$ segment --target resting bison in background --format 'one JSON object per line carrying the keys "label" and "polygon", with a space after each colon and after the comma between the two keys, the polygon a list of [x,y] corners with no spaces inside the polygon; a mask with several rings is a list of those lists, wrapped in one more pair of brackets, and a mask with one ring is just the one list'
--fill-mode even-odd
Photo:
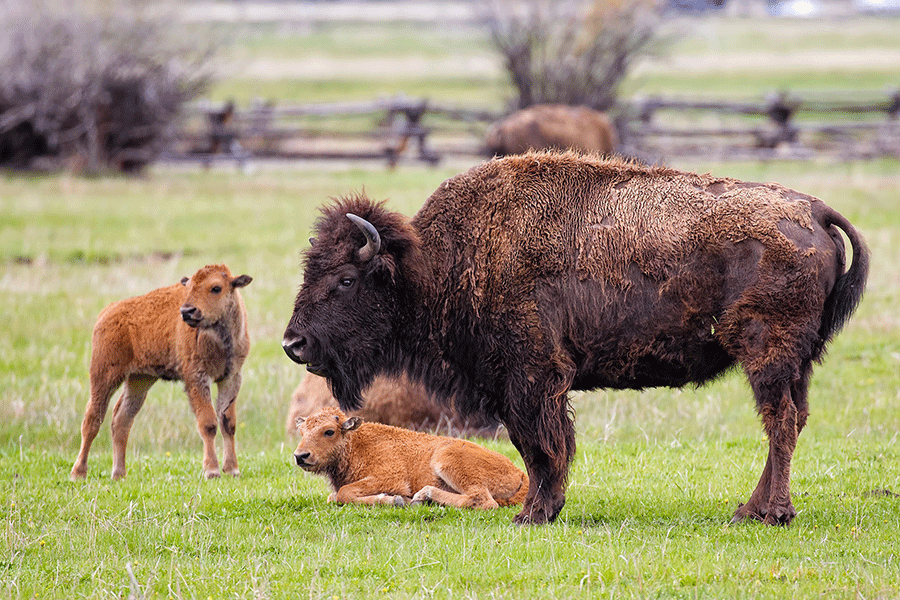
{"label": "resting bison in background", "polygon": [[502,156],[525,153],[529,150],[564,150],[571,149],[590,153],[613,154],[618,143],[614,125],[606,114],[583,106],[571,106],[558,104],[534,105],[518,111],[491,126],[486,137],[486,145],[489,156]]}
{"label": "resting bison in background", "polygon": [[[421,384],[411,382],[404,374],[396,378],[376,377],[371,386],[362,392],[364,403],[360,409],[351,412],[351,416],[357,416],[369,422],[374,422],[413,430],[441,432],[456,436],[476,435],[494,438],[498,432],[498,425],[479,415],[464,418],[451,406],[439,402],[429,395]],[[308,373],[294,391],[287,416],[286,429],[289,434],[297,434],[296,421],[327,407],[338,408],[338,402],[331,393],[326,378]]]}
{"label": "resting bison in background", "polygon": [[[748,378],[769,442],[768,460],[755,490],[733,519],[754,518],[769,524],[788,524],[795,514],[789,491],[790,461],[808,414],[807,392],[812,366],[859,303],[867,277],[869,256],[861,237],[845,218],[816,198],[777,185],[752,183],[575,155],[539,153],[493,160],[443,182],[411,221],[362,196],[340,199],[324,209],[315,229],[317,238],[305,254],[304,280],[282,343],[289,357],[330,380],[336,397],[346,410],[360,406],[360,391],[378,374],[406,373],[440,397],[462,399],[460,410],[494,415],[504,423],[527,468],[531,486],[517,523],[552,522],[563,506],[567,471],[576,448],[568,391],[703,384],[740,362]],[[846,271],[842,230],[853,248],[853,264]]]}

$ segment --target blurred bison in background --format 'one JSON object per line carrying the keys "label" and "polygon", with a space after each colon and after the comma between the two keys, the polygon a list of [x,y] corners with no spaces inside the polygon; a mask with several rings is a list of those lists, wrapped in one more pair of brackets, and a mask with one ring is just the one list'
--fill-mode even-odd
{"label": "blurred bison in background", "polygon": [[583,106],[570,106],[559,104],[547,104],[533,106],[516,112],[491,126],[486,137],[486,144],[489,156],[502,156],[525,153],[529,150],[563,150],[572,149],[590,153],[612,154],[618,145],[617,136],[613,123],[606,114]]}
{"label": "blurred bison in background", "polygon": [[[859,234],[845,218],[818,199],[775,184],[750,183],[569,153],[531,153],[487,162],[442,183],[411,221],[362,196],[339,199],[325,208],[315,228],[316,240],[305,253],[304,279],[282,342],[288,357],[328,379],[342,408],[359,408],[362,390],[378,375],[406,373],[440,398],[455,398],[461,412],[490,414],[504,423],[527,468],[531,486],[517,523],[543,523],[554,520],[564,505],[567,472],[575,451],[575,431],[568,391],[704,384],[739,362],[750,383],[769,443],[768,459],[756,489],[733,517],[757,519],[767,524],[788,524],[795,514],[789,490],[791,457],[808,415],[807,393],[812,367],[860,301],[868,274],[869,254]],[[847,270],[844,236],[853,248],[852,264]]]}
{"label": "blurred bison in background", "polygon": [[[477,415],[470,417],[461,416],[453,407],[437,401],[429,395],[421,384],[411,382],[404,374],[396,378],[376,377],[372,384],[363,392],[364,403],[361,408],[349,414],[368,421],[413,430],[438,432],[456,436],[497,437],[499,424]],[[286,427],[288,434],[295,435],[297,431],[296,419],[308,417],[324,408],[337,408],[339,404],[332,394],[325,378],[308,373],[294,391],[287,416]]]}

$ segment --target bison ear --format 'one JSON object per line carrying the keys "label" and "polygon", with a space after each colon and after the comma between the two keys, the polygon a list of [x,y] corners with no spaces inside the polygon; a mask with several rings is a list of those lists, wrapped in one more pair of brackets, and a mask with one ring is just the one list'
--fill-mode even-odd
{"label": "bison ear", "polygon": [[317,241],[315,237],[311,237],[308,239],[310,247],[315,245]]}
{"label": "bison ear", "polygon": [[186,286],[187,284],[190,280],[190,278],[185,276],[180,281],[181,285]]}
{"label": "bison ear", "polygon": [[232,280],[232,288],[239,288],[247,286],[252,280],[252,277],[245,275],[241,275]]}
{"label": "bison ear", "polygon": [[362,424],[363,420],[359,417],[354,416],[349,418],[342,424],[341,428],[344,432],[348,432],[356,429]]}

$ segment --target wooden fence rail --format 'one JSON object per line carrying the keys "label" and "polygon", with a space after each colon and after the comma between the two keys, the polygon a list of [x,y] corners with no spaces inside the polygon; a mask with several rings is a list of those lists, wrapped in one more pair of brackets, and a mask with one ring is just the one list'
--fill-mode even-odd
{"label": "wooden fence rail", "polygon": [[[257,101],[240,110],[233,103],[192,105],[185,113],[176,143],[165,158],[210,161],[221,159],[244,160],[254,157],[292,159],[383,159],[393,166],[403,157],[433,164],[443,157],[453,155],[485,157],[484,135],[489,124],[504,116],[497,112],[453,106],[400,96],[371,101],[289,105]],[[846,158],[900,156],[900,89],[877,97],[844,92],[805,97],[783,93],[752,101],[705,100],[652,97],[630,100],[615,109],[623,152],[657,163],[673,157],[701,156],[723,158],[749,158],[808,157],[826,154]]]}

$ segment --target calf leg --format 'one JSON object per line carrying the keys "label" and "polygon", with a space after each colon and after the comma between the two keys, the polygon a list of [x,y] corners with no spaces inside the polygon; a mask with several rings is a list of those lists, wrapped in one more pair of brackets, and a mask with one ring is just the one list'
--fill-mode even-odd
{"label": "calf leg", "polygon": [[209,379],[204,375],[196,375],[185,381],[185,386],[191,406],[197,421],[197,428],[203,442],[203,466],[204,476],[208,479],[219,477],[220,473],[219,465],[215,450],[215,438],[217,431],[217,418],[212,405]]}
{"label": "calf leg", "polygon": [[117,480],[126,476],[126,447],[130,431],[135,417],[142,407],[149,389],[155,382],[157,378],[149,376],[133,375],[126,380],[125,387],[119,399],[113,409],[113,415],[111,423],[111,427],[113,446],[113,459],[112,478]]}
{"label": "calf leg", "polygon": [[470,508],[491,509],[498,508],[499,504],[495,501],[486,485],[472,486],[466,489],[464,493],[457,493],[441,489],[437,487],[428,485],[419,490],[412,498],[412,503],[433,502],[446,506],[453,506],[459,508]]}
{"label": "calf leg", "polygon": [[236,422],[236,400],[241,384],[241,378],[239,372],[218,384],[218,396],[216,406],[216,411],[219,417],[223,439],[223,472],[235,476],[240,475],[236,454],[235,442]]}
{"label": "calf leg", "polygon": [[115,372],[111,369],[91,369],[91,395],[85,410],[81,428],[82,443],[79,452],[70,474],[70,480],[83,479],[87,473],[87,465],[90,448],[99,431],[108,408],[109,401],[115,391],[122,383],[125,377],[123,373]]}
{"label": "calf leg", "polygon": [[371,505],[379,504],[384,505],[404,506],[409,495],[408,491],[403,495],[396,495],[383,492],[390,487],[373,477],[366,477],[350,484],[342,486],[337,492],[328,495],[328,501],[338,503],[355,503]]}
{"label": "calf leg", "polygon": [[451,443],[436,450],[430,462],[430,466],[437,477],[450,490],[432,486],[425,486],[413,496],[413,503],[428,501],[460,508],[474,508],[491,509],[496,508],[502,504],[507,505],[523,484],[521,473],[507,462],[494,455],[462,443]]}

